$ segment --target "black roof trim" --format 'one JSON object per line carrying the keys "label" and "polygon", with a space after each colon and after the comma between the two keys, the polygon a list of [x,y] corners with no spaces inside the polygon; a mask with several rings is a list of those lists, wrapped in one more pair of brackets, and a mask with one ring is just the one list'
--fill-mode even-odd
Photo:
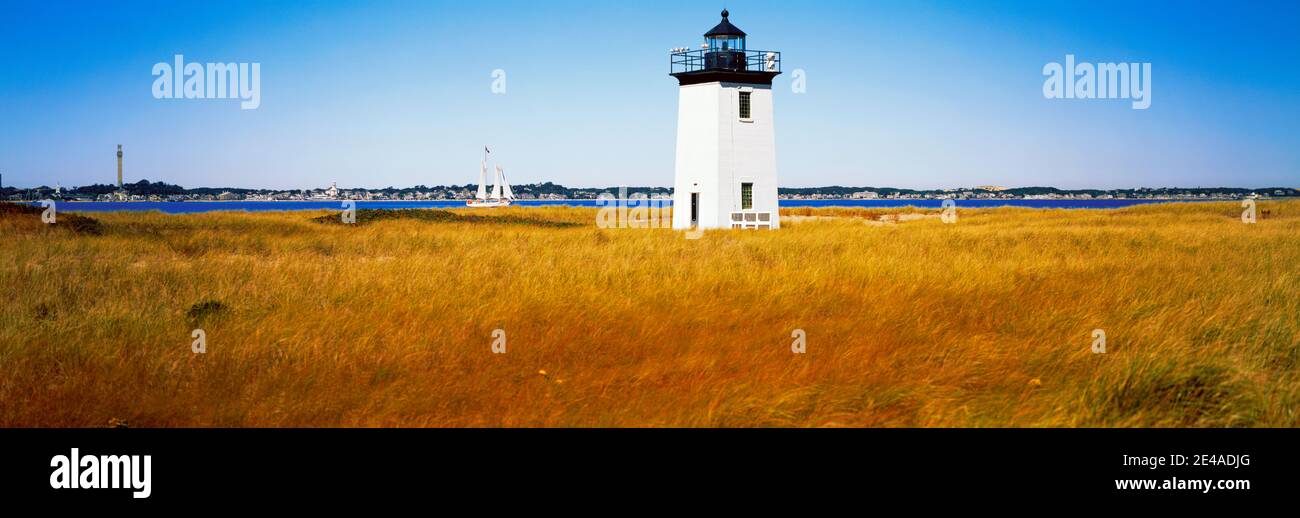
{"label": "black roof trim", "polygon": [[671,75],[678,79],[680,86],[718,82],[764,85],[771,85],[775,77],[781,73],[777,72],[747,71],[715,70],[703,70],[701,71],[675,73]]}

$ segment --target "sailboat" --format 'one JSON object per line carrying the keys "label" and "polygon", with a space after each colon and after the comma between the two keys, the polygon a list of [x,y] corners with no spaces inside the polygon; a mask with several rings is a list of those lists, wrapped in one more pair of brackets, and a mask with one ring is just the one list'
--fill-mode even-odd
{"label": "sailboat", "polygon": [[499,165],[495,167],[495,175],[490,197],[486,187],[487,163],[487,156],[490,151],[485,147],[485,157],[481,164],[480,179],[475,198],[466,201],[467,207],[478,207],[483,208],[509,206],[511,202],[515,197],[505,176],[503,170]]}

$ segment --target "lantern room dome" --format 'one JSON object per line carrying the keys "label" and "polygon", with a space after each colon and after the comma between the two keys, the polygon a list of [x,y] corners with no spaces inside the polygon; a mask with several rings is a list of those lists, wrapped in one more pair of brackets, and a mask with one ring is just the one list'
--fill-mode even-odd
{"label": "lantern room dome", "polygon": [[734,36],[745,37],[746,33],[728,21],[729,11],[724,9],[721,14],[723,19],[718,25],[705,34],[705,38],[719,36]]}

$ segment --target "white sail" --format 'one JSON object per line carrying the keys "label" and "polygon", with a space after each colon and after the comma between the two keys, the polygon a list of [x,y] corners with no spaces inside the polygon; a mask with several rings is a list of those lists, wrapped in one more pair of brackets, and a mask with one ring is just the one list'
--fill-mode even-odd
{"label": "white sail", "polygon": [[496,166],[496,172],[492,192],[491,199],[502,199],[501,177],[502,178],[500,166]]}
{"label": "white sail", "polygon": [[486,160],[482,162],[480,179],[476,195],[476,198],[482,200],[487,199],[486,182]]}
{"label": "white sail", "polygon": [[510,185],[508,181],[505,177],[503,169],[501,169],[498,165],[498,169],[503,189],[503,198],[511,200],[516,199],[511,189]]}

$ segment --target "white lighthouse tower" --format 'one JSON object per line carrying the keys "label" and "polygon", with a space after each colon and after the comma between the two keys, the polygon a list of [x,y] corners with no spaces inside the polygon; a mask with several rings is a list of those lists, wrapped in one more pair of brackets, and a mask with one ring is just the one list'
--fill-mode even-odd
{"label": "white lighthouse tower", "polygon": [[779,228],[772,89],[773,78],[780,74],[780,53],[746,49],[746,34],[729,21],[729,11],[723,10],[721,23],[705,34],[705,44],[699,50],[673,49],[670,74],[680,83],[674,194],[673,228]]}

